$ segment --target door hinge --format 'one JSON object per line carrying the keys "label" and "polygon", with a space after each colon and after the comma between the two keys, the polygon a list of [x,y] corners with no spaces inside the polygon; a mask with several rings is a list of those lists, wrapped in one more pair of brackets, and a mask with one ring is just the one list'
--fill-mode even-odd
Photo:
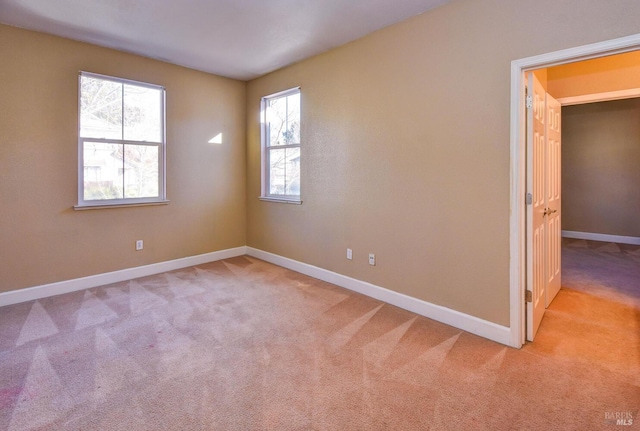
{"label": "door hinge", "polygon": [[525,293],[525,301],[528,303],[532,302],[532,291],[528,290],[526,290]]}
{"label": "door hinge", "polygon": [[527,95],[526,98],[526,108],[528,109],[532,108],[533,104],[533,100],[531,95]]}
{"label": "door hinge", "polygon": [[526,193],[525,200],[525,202],[527,205],[531,205],[533,202],[532,198],[532,194],[530,193]]}

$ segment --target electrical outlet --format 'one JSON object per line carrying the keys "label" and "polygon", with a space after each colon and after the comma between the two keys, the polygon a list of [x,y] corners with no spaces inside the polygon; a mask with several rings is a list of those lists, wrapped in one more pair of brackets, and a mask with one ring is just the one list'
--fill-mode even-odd
{"label": "electrical outlet", "polygon": [[352,260],[353,259],[352,250],[353,249],[347,248],[346,257],[348,260]]}
{"label": "electrical outlet", "polygon": [[376,265],[375,260],[375,254],[371,253],[369,255],[369,265],[375,266]]}
{"label": "electrical outlet", "polygon": [[143,240],[137,240],[135,244],[136,251],[139,251],[143,249]]}

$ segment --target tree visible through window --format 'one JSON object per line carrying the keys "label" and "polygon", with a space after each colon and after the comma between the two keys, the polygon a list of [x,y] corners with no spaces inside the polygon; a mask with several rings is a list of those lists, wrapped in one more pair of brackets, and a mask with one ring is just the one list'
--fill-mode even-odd
{"label": "tree visible through window", "polygon": [[154,202],[164,200],[164,87],[82,72],[80,78],[79,182],[78,206]]}
{"label": "tree visible through window", "polygon": [[268,197],[292,200],[300,200],[300,91],[298,87],[284,92],[262,98],[263,126],[263,197]]}

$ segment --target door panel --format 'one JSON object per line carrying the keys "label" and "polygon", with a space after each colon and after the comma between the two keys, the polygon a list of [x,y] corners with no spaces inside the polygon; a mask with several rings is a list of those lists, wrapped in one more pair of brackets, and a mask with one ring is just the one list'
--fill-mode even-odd
{"label": "door panel", "polygon": [[551,96],[546,93],[546,114],[547,119],[546,126],[546,161],[545,165],[546,175],[546,203],[547,213],[545,221],[547,225],[546,255],[547,261],[547,283],[545,301],[545,307],[548,307],[557,294],[561,287],[561,107],[560,103]]}
{"label": "door panel", "polygon": [[527,191],[532,194],[532,204],[527,206],[527,237],[532,240],[527,243],[527,260],[528,270],[527,285],[531,292],[531,301],[527,303],[527,340],[532,341],[538,329],[545,311],[546,291],[547,280],[545,266],[546,246],[547,239],[545,219],[544,215],[546,199],[545,156],[545,133],[546,107],[545,109],[546,91],[532,72],[529,72],[529,80],[528,90],[532,100],[532,106],[527,112],[527,169],[529,173],[527,177]]}

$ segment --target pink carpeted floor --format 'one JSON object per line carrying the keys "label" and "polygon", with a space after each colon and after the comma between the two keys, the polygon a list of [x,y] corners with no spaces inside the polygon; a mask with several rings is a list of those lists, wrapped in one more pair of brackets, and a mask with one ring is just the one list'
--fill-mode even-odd
{"label": "pink carpeted floor", "polygon": [[622,429],[640,429],[640,248],[566,240],[564,250],[563,287],[546,314],[535,342],[515,350],[349,291],[249,257],[240,257],[154,276],[0,308],[0,430],[538,430],[584,430],[619,429],[615,417],[632,418],[633,424]]}

